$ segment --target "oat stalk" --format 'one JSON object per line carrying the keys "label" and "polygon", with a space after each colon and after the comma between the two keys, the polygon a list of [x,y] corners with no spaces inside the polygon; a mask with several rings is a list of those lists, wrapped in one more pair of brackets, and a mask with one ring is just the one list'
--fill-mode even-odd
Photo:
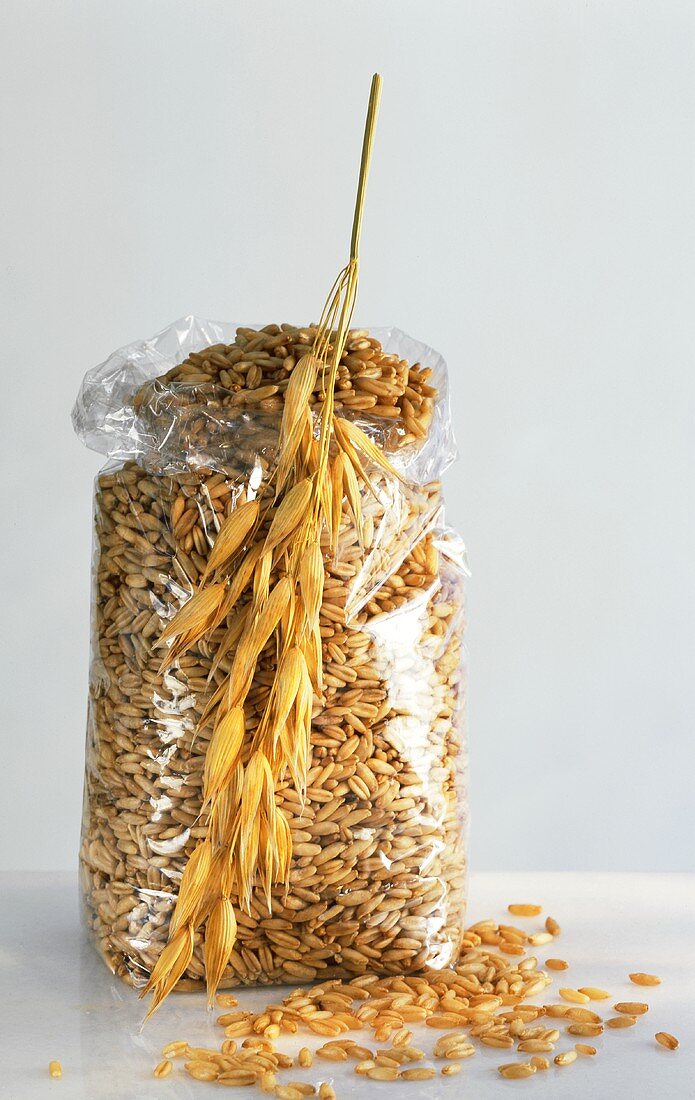
{"label": "oat stalk", "polygon": [[[253,886],[261,886],[270,909],[272,885],[287,883],[292,852],[290,827],[276,803],[276,785],[288,775],[302,798],[306,790],[313,704],[323,691],[322,654],[319,621],[326,567],[319,541],[326,528],[332,552],[336,553],[344,498],[359,534],[362,526],[359,480],[369,483],[358,454],[394,472],[378,448],[354,425],[337,429],[334,396],[338,368],[346,343],[357,296],[361,224],[381,89],[381,77],[376,73],[372,81],[364,136],[348,263],[336,278],[324,307],[311,351],[295,365],[286,389],[277,463],[270,480],[269,505],[250,499],[232,512],[219,531],[198,590],[168,625],[158,641],[169,642],[164,668],[226,621],[227,629],[215,656],[213,672],[234,652],[230,672],[208,702],[201,722],[213,721],[213,732],[206,756],[202,802],[208,814],[207,834],[191,855],[183,875],[166,945],[143,992],[153,991],[148,1018],[172,990],[190,962],[196,930],[205,923],[205,956],[208,997],[211,1002],[233,952],[237,923],[230,898],[235,891],[240,909],[250,912]],[[246,733],[245,706],[261,655],[272,645],[275,673],[262,718],[252,736]],[[323,398],[316,434],[309,403],[318,378]]]}

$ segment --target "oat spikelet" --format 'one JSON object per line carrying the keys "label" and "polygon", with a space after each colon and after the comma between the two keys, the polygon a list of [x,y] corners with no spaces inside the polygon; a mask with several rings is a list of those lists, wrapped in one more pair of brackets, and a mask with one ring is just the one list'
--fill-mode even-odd
{"label": "oat spikelet", "polygon": [[[314,693],[322,691],[322,651],[319,617],[326,571],[319,541],[324,528],[336,554],[345,496],[359,531],[363,527],[358,478],[369,484],[357,451],[379,464],[370,441],[335,422],[335,387],[357,295],[362,211],[382,79],[373,77],[362,154],[349,260],[334,282],[321,315],[312,350],[293,367],[286,389],[277,466],[268,483],[275,508],[265,509],[255,500],[242,502],[221,525],[196,594],[183,607],[161,635],[160,644],[175,639],[166,655],[165,666],[226,624],[209,673],[216,685],[206,704],[199,726],[215,721],[204,770],[204,799],[208,813],[207,836],[192,853],[183,876],[168,941],[145,988],[153,991],[150,1016],[186,970],[192,956],[195,930],[207,920],[205,954],[208,997],[213,998],[231,956],[237,927],[229,895],[235,890],[241,907],[249,913],[254,883],[263,887],[270,908],[274,883],[288,883],[292,851],[291,830],[275,801],[275,783],[289,775],[301,799],[306,790]],[[271,643],[275,647],[273,680],[254,737],[247,743],[244,710],[261,655]],[[314,421],[309,404],[319,377],[323,404]]]}
{"label": "oat spikelet", "polygon": [[297,421],[283,444],[276,472],[276,496],[283,490],[293,474],[296,480],[309,475],[311,471],[309,458],[312,452],[313,440],[313,419],[308,405],[302,417]]}
{"label": "oat spikelet", "polygon": [[[247,623],[247,611],[242,611],[234,615],[226,632],[218,647],[209,675],[209,680],[213,678],[221,662],[237,645]],[[217,692],[209,702],[208,706],[212,703],[214,708],[218,701]],[[206,707],[201,721],[205,721],[209,712]],[[220,697],[223,692],[224,684],[220,689]]]}
{"label": "oat spikelet", "polygon": [[287,721],[304,679],[306,668],[306,661],[301,649],[297,646],[292,646],[284,652],[278,665],[278,669],[271,693],[271,699],[262,722],[259,726],[257,736],[259,749],[270,759],[274,757],[279,736]]}
{"label": "oat spikelet", "polygon": [[337,552],[339,534],[342,515],[342,506],[344,494],[343,483],[343,465],[344,461],[342,452],[338,452],[333,462],[330,479],[331,485],[332,508],[330,520],[331,532],[331,541],[334,552]]}
{"label": "oat spikelet", "polygon": [[209,841],[205,840],[198,844],[188,860],[181,879],[176,907],[170,925],[170,935],[174,934],[192,918],[199,908],[204,892],[212,861],[212,847]]}
{"label": "oat spikelet", "polygon": [[346,496],[352,513],[360,544],[363,540],[361,498],[356,472],[351,460],[347,454],[343,453],[343,478]]}
{"label": "oat spikelet", "polygon": [[205,583],[208,576],[216,571],[226,562],[233,557],[243,543],[258,519],[260,507],[258,501],[252,500],[242,504],[229,515],[222,525],[217,535],[208,559],[205,571],[201,580],[201,585]]}
{"label": "oat spikelet", "polygon": [[234,771],[240,754],[245,732],[244,712],[241,707],[234,707],[223,716],[216,727],[207,750],[204,772],[204,808],[228,785]]}
{"label": "oat spikelet", "polygon": [[207,921],[205,935],[205,964],[208,999],[208,1007],[213,1004],[215,994],[230,958],[236,937],[237,927],[232,904],[228,897],[222,896],[214,905]]}
{"label": "oat spikelet", "polygon": [[309,630],[313,630],[317,625],[323,596],[324,574],[324,564],[319,542],[317,540],[306,547],[302,556],[299,573],[301,592],[305,615]]}
{"label": "oat spikelet", "polygon": [[201,637],[206,631],[213,616],[224,598],[225,592],[225,585],[218,583],[196,592],[177,613],[160,635],[157,644],[161,645],[170,639],[183,634],[195,635]]}
{"label": "oat spikelet", "polygon": [[251,626],[250,633],[250,643],[251,651],[257,656],[262,650],[278,624],[293,594],[293,585],[291,579],[286,576],[279,580],[263,603]]}
{"label": "oat spikelet", "polygon": [[304,518],[312,495],[313,484],[311,478],[305,478],[289,490],[284,497],[274,517],[264,545],[264,553],[273,549],[294,532]]}
{"label": "oat spikelet", "polygon": [[367,458],[386,472],[404,484],[406,483],[402,475],[388,459],[382,450],[352,421],[342,418],[336,418],[335,425],[336,435],[340,438],[350,442],[355,448],[363,453]]}
{"label": "oat spikelet", "polygon": [[[153,988],[156,994],[158,986],[161,990],[168,985],[167,992],[173,987],[184,972],[188,965],[192,956],[194,941],[193,928],[191,924],[186,924],[177,931],[169,941],[158,958],[147,983],[141,991],[140,996],[144,996]],[[177,975],[172,982],[171,979],[173,974]],[[156,1006],[150,1009],[149,1016]],[[160,1000],[167,994],[165,992]]]}

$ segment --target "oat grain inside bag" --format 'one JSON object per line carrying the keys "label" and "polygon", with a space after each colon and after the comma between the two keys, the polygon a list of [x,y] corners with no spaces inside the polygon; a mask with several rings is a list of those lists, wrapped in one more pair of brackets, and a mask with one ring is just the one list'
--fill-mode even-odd
{"label": "oat grain inside bag", "polygon": [[465,555],[461,542],[444,524],[439,478],[455,456],[450,422],[445,364],[439,355],[395,329],[349,329],[356,288],[355,248],[318,325],[239,327],[187,317],[152,338],[123,348],[86,376],[72,417],[80,439],[109,458],[96,483],[91,665],[80,876],[88,928],[109,967],[127,981],[153,990],[153,1008],[174,988],[299,982],[364,974],[407,974],[456,962],[465,910],[467,819],[463,654]]}

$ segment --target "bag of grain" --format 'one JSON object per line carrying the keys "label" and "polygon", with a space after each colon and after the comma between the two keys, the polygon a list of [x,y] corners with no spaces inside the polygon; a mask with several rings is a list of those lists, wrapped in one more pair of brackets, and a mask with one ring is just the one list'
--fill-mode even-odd
{"label": "bag of grain", "polygon": [[444,526],[439,479],[454,457],[444,362],[439,355],[395,329],[349,332],[333,377],[334,435],[321,436],[331,398],[320,366],[322,329],[275,324],[256,329],[185,318],[152,338],[121,349],[86,377],[72,417],[80,439],[109,458],[96,483],[92,637],[81,870],[87,924],[107,964],[127,981],[161,992],[207,980],[211,987],[298,981],[371,973],[396,974],[452,964],[459,950],[464,918],[467,819],[462,646],[465,557],[461,542]]}

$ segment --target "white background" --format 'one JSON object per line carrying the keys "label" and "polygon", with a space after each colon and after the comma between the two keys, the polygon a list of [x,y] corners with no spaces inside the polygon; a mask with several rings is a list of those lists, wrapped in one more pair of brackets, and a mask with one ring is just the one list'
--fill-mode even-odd
{"label": "white background", "polygon": [[461,461],[447,476],[449,516],[470,547],[472,862],[476,869],[693,869],[695,543],[693,306],[695,291],[695,7],[686,1],[462,0],[254,0],[110,0],[98,3],[4,0],[0,28],[1,135],[2,427],[2,817],[0,868],[72,868],[78,845],[87,673],[92,478],[101,463],[72,437],[69,414],[83,372],[118,346],[153,333],[185,312],[221,319],[306,321],[315,317],[346,253],[364,111],[371,72],[381,70],[386,86],[364,227],[359,322],[398,325],[443,352],[450,365]]}

